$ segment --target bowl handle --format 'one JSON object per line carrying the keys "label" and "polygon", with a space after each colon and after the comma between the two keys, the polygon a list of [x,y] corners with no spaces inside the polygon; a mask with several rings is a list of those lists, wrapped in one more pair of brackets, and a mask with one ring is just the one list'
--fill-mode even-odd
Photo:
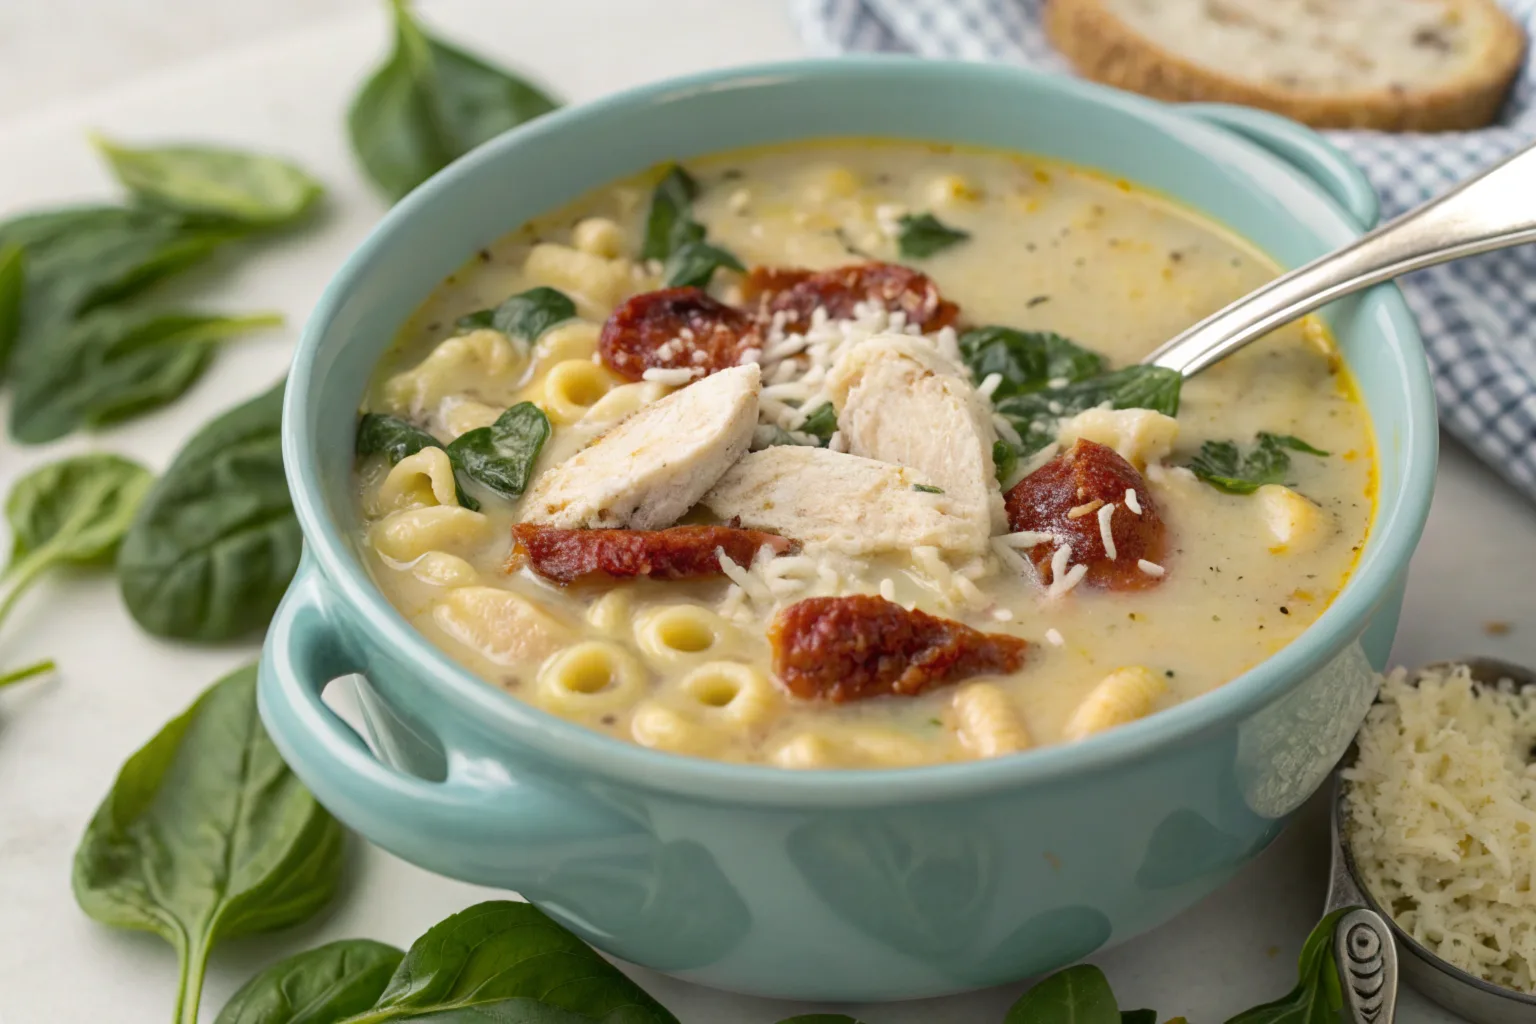
{"label": "bowl handle", "polygon": [[1340,150],[1318,133],[1294,121],[1272,113],[1238,105],[1207,103],[1179,104],[1179,111],[1237,134],[1286,161],[1321,187],[1355,219],[1363,230],[1374,227],[1379,217],[1379,200],[1376,192],[1359,168]]}
{"label": "bowl handle", "polygon": [[321,693],[328,681],[359,670],[336,629],[328,609],[328,588],[320,573],[305,560],[268,630],[259,669],[258,700],[262,720],[284,759],[331,813],[373,842],[428,869],[481,884],[515,888],[546,870],[555,860],[551,847],[607,841],[635,835],[635,825],[572,788],[507,776],[501,765],[448,757],[448,777],[439,783],[381,764],[355,731],[322,702]]}

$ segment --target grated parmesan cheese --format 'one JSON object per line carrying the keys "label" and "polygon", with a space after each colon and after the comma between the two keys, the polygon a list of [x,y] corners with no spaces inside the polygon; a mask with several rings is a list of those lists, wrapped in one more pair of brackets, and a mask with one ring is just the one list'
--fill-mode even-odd
{"label": "grated parmesan cheese", "polygon": [[1371,894],[1405,932],[1447,962],[1493,983],[1528,993],[1536,992],[1536,767],[1529,763],[1536,738],[1536,695],[1503,687],[1478,687],[1465,665],[1421,669],[1415,682],[1400,668],[1388,678],[1359,735],[1357,762],[1344,772],[1347,831],[1358,872]]}
{"label": "grated parmesan cheese", "polygon": [[1065,645],[1064,639],[1061,633],[1055,628],[1049,628],[1045,634],[1045,639],[1054,646],[1060,647]]}
{"label": "grated parmesan cheese", "polygon": [[1112,517],[1116,507],[1113,502],[1102,506],[1098,511],[1098,522],[1101,538],[1107,558],[1112,561],[1117,560],[1118,554],[1112,531]]}
{"label": "grated parmesan cheese", "polygon": [[704,375],[704,370],[700,368],[672,368],[650,367],[643,372],[642,379],[646,381],[653,381],[670,386],[683,386],[692,381],[695,377]]}
{"label": "grated parmesan cheese", "polygon": [[1133,489],[1127,489],[1124,501],[1127,508],[1134,514],[1138,516],[1142,515],[1142,509],[1137,492]]}
{"label": "grated parmesan cheese", "polygon": [[1162,577],[1165,573],[1165,568],[1159,564],[1145,559],[1138,559],[1138,567],[1140,571],[1150,576],[1157,577]]}

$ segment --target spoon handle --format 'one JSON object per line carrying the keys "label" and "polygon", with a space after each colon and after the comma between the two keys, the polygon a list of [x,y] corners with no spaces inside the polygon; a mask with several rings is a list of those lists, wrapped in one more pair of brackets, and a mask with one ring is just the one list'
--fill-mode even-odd
{"label": "spoon handle", "polygon": [[1347,1013],[1351,1024],[1393,1024],[1398,980],[1398,965],[1394,942],[1387,923],[1380,914],[1364,907],[1356,907],[1339,919],[1333,938],[1333,953]]}
{"label": "spoon handle", "polygon": [[1535,143],[1442,196],[1400,216],[1346,246],[1286,274],[1202,320],[1153,352],[1142,362],[1172,369],[1188,378],[1263,335],[1334,300],[1417,269],[1476,254],[1536,240],[1536,147]]}

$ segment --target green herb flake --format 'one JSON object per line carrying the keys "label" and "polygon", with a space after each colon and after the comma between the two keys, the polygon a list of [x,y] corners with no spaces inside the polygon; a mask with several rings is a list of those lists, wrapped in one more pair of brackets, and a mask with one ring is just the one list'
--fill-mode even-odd
{"label": "green herb flake", "polygon": [[675,249],[666,261],[664,276],[667,287],[690,287],[707,288],[716,270],[722,268],[744,273],[746,268],[734,255],[725,250],[702,241],[690,241]]}
{"label": "green herb flake", "polygon": [[943,489],[934,485],[922,484],[915,484],[911,487],[913,491],[924,493],[939,494],[945,493]]}
{"label": "green herb flake", "polygon": [[670,166],[654,189],[640,255],[643,260],[667,260],[678,249],[690,242],[702,241],[705,229],[691,218],[691,205],[700,190],[697,181],[680,166],[674,164]]}
{"label": "green herb flake", "polygon": [[1283,483],[1291,467],[1290,451],[1326,458],[1329,454],[1294,436],[1259,432],[1253,445],[1245,454],[1233,441],[1208,441],[1203,443],[1199,452],[1187,466],[1195,475],[1220,491],[1237,495],[1252,494],[1263,485]]}
{"label": "green herb flake", "polygon": [[526,401],[510,407],[491,425],[466,432],[447,446],[446,450],[456,470],[505,497],[514,499],[522,495],[530,483],[538,455],[551,432],[550,420],[535,404]]}
{"label": "green herb flake", "polygon": [[186,146],[134,149],[96,135],[92,139],[120,182],[142,203],[196,216],[210,217],[252,227],[270,227],[292,222],[303,216],[323,194],[323,186],[296,165],[269,156],[232,149]]}
{"label": "green herb flake", "polygon": [[897,243],[900,256],[905,259],[925,259],[968,239],[971,233],[942,224],[930,213],[903,215],[898,221]]}
{"label": "green herb flake", "polygon": [[808,415],[798,429],[802,432],[818,438],[822,446],[826,445],[837,430],[838,426],[835,409],[830,403],[824,403]]}

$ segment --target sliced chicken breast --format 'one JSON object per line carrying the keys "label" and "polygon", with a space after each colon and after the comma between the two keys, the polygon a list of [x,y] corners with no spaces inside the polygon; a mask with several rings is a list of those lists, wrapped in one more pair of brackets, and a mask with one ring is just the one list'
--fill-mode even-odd
{"label": "sliced chicken breast", "polygon": [[844,354],[828,379],[841,435],[849,453],[906,467],[944,491],[946,512],[968,524],[974,549],[981,550],[992,533],[1007,529],[1000,487],[996,481],[992,450],[996,437],[988,410],[974,388],[955,366],[922,340],[900,335],[877,335]]}
{"label": "sliced chicken breast", "polygon": [[705,494],[729,467],[747,452],[757,419],[761,372],[755,363],[715,373],[637,411],[580,452],[538,476],[524,502],[522,521],[566,528],[625,528],[649,530],[670,526]]}
{"label": "sliced chicken breast", "polygon": [[918,489],[935,486],[915,470],[853,455],[809,446],[780,445],[747,455],[731,468],[702,500],[707,509],[724,519],[737,519],[747,528],[773,531],[800,542],[827,544],[852,556],[931,545],[950,552],[969,554],[978,550],[973,523],[944,511],[945,495]]}

